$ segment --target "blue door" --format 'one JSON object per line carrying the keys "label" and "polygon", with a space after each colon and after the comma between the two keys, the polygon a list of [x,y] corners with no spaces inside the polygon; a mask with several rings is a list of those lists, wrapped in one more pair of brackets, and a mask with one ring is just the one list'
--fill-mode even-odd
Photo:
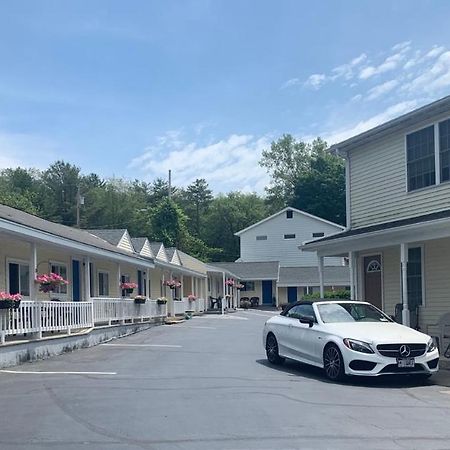
{"label": "blue door", "polygon": [[293,303],[297,302],[297,287],[288,287],[287,289],[288,301],[289,303]]}
{"label": "blue door", "polygon": [[80,289],[80,262],[77,260],[72,260],[72,300],[75,301],[79,301],[81,300]]}
{"label": "blue door", "polygon": [[138,291],[138,295],[142,295],[143,293],[142,278],[142,271],[140,270],[137,271]]}
{"label": "blue door", "polygon": [[262,283],[262,303],[266,305],[272,305],[272,280],[263,280]]}

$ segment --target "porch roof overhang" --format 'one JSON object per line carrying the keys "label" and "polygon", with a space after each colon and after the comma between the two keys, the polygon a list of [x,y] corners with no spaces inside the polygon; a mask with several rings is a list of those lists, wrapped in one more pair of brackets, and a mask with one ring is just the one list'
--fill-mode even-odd
{"label": "porch roof overhang", "polygon": [[299,246],[300,250],[304,251],[317,252],[317,256],[333,256],[346,254],[350,251],[361,251],[409,243],[414,243],[443,238],[450,237],[450,210],[446,210],[439,212],[411,218],[350,230],[331,236],[313,241],[306,242]]}
{"label": "porch roof overhang", "polygon": [[227,275],[236,279],[240,279],[239,278],[237,275],[230,271],[224,268],[219,267],[207,264],[207,273],[214,273],[223,275],[223,274]]}
{"label": "porch roof overhang", "polygon": [[154,260],[134,255],[128,255],[123,251],[113,249],[109,250],[68,238],[56,235],[49,232],[45,231],[5,219],[0,218],[0,230],[10,235],[19,237],[28,242],[32,242],[48,244],[70,250],[74,252],[96,257],[102,257],[119,262],[135,265],[147,268],[154,268]]}
{"label": "porch roof overhang", "polygon": [[156,267],[157,267],[169,270],[173,272],[179,272],[184,275],[193,276],[200,278],[206,278],[206,274],[201,273],[176,264],[174,264],[156,259],[154,261]]}

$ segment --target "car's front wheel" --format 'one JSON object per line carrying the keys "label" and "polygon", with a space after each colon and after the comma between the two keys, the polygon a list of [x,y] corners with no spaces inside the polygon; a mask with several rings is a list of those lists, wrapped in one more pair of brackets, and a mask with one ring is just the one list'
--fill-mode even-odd
{"label": "car's front wheel", "polygon": [[325,373],[328,379],[335,381],[343,380],[345,377],[345,370],[343,358],[341,353],[338,347],[334,344],[329,344],[324,351],[323,357],[323,361]]}
{"label": "car's front wheel", "polygon": [[284,363],[285,359],[279,355],[278,343],[276,337],[271,333],[267,336],[266,343],[266,353],[268,361],[272,364],[276,365],[280,365]]}

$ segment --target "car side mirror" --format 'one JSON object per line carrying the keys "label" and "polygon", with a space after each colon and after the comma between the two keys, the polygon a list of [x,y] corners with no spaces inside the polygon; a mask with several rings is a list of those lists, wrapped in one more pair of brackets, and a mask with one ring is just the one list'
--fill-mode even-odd
{"label": "car side mirror", "polygon": [[299,321],[304,324],[308,324],[310,328],[314,326],[315,320],[313,316],[303,316],[301,317],[300,317]]}

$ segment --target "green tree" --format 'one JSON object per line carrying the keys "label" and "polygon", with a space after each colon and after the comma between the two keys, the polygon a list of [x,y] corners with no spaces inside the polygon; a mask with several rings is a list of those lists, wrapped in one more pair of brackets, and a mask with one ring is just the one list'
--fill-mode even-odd
{"label": "green tree", "polygon": [[297,179],[292,200],[291,202],[292,206],[317,216],[345,226],[346,220],[345,166],[343,159],[320,148],[316,148],[311,155],[309,159],[309,164],[307,168]]}
{"label": "green tree", "polygon": [[216,254],[214,259],[221,261],[233,261],[240,256],[240,251],[239,238],[233,234],[241,230],[262,219],[267,216],[267,209],[264,200],[256,194],[246,194],[239,192],[232,192],[225,195],[221,195],[217,197],[212,201],[205,218],[205,241],[208,246],[214,248],[221,248],[222,252]]}
{"label": "green tree", "polygon": [[192,225],[190,228],[194,235],[201,238],[203,234],[202,231],[202,218],[213,198],[212,192],[209,188],[208,184],[205,179],[197,179],[187,187],[185,191],[180,192],[180,202],[182,205],[185,212],[191,220]]}

